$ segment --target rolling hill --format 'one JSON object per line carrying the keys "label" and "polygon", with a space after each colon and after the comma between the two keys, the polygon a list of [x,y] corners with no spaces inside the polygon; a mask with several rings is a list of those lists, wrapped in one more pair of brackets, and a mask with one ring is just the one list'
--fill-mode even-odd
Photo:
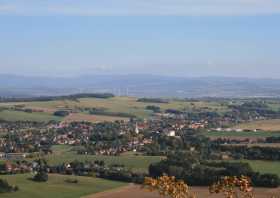
{"label": "rolling hill", "polygon": [[179,97],[183,98],[212,97],[280,97],[280,80],[274,79],[256,79],[240,78],[218,77],[209,77],[191,78],[149,75],[99,75],[75,77],[44,77],[22,76],[8,75],[0,74],[0,96],[19,97],[41,96],[52,95],[72,94],[76,93],[107,92],[113,93],[116,95],[125,95],[143,97]]}

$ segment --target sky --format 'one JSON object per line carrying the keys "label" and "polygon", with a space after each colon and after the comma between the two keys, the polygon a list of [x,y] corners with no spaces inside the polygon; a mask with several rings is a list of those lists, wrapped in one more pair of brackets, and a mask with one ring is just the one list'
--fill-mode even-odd
{"label": "sky", "polygon": [[58,76],[73,76],[95,74],[130,74],[134,73],[191,77],[196,76],[221,76],[263,78],[280,78],[280,0],[274,0],[118,0],[0,0],[0,73],[23,75]]}

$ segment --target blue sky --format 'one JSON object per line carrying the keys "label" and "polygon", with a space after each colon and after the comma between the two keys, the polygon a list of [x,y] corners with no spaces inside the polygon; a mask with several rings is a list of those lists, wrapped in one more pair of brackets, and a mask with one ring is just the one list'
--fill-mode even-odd
{"label": "blue sky", "polygon": [[140,0],[79,0],[0,0],[0,73],[8,73],[30,75],[52,75],[67,76],[102,73],[113,74],[144,73],[185,76],[240,76],[253,77],[280,78],[279,52],[280,48],[280,0]]}

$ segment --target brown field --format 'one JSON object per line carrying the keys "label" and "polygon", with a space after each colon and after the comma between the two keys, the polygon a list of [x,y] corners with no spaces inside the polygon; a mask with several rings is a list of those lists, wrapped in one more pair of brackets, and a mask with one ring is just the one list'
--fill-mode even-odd
{"label": "brown field", "polygon": [[245,141],[249,139],[251,140],[249,141],[256,142],[259,140],[263,140],[266,138],[254,137],[250,137],[234,136],[230,137],[226,136],[219,136],[215,137],[209,137],[210,140],[216,140],[221,138],[222,139],[234,140],[241,141]]}
{"label": "brown field", "polygon": [[140,118],[146,118],[152,115],[152,111],[146,109],[146,106],[151,105],[155,105],[160,107],[162,111],[169,109],[175,109],[182,110],[184,109],[190,111],[194,109],[209,110],[213,111],[224,112],[228,110],[226,106],[222,106],[219,102],[212,101],[214,102],[195,101],[195,102],[186,101],[172,100],[168,103],[155,103],[137,102],[138,98],[132,97],[123,97],[115,97],[106,99],[92,98],[81,98],[77,100],[63,100],[43,101],[21,102],[14,102],[0,103],[0,107],[13,107],[16,105],[22,105],[26,108],[36,109],[40,110],[44,110],[44,112],[53,112],[57,110],[67,108],[75,110],[79,108],[104,108],[107,112],[124,113],[130,114],[136,116]]}
{"label": "brown field", "polygon": [[260,129],[266,131],[280,131],[280,119],[270,119],[272,120],[267,120],[255,121],[241,124],[234,127],[234,128],[239,129],[250,129],[248,130]]}
{"label": "brown field", "polygon": [[[162,196],[160,196],[155,192],[152,193],[145,189],[142,189],[138,186],[132,185],[128,185],[130,186],[123,187],[113,190],[95,194],[84,197],[82,198],[135,198],[162,198]],[[274,198],[279,198],[280,190],[280,188],[275,189],[265,188],[258,188],[254,190],[256,195],[255,198],[269,198],[274,195],[277,196]],[[192,187],[191,190],[196,194],[197,198],[223,198],[223,196],[214,194],[210,195],[207,187]]]}
{"label": "brown field", "polygon": [[227,146],[243,146],[254,147],[258,146],[256,147],[265,147],[276,148],[280,148],[280,143],[256,143],[246,144],[242,143],[240,144],[227,144]]}
{"label": "brown field", "polygon": [[128,118],[113,116],[109,116],[95,115],[91,115],[80,113],[71,113],[70,115],[64,118],[64,122],[82,121],[95,122],[93,123],[99,122],[108,121],[112,122],[111,121],[121,120],[128,121]]}
{"label": "brown field", "polygon": [[51,108],[37,107],[33,107],[32,110],[36,111],[40,111],[49,113],[53,113],[57,110],[55,108]]}

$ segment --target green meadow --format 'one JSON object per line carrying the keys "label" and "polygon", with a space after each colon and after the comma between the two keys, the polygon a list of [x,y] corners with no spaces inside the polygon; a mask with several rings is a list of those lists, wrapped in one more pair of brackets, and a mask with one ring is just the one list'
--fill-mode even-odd
{"label": "green meadow", "polygon": [[216,137],[214,138],[223,137],[238,137],[247,138],[245,137],[252,138],[261,138],[270,137],[275,136],[273,137],[278,137],[280,136],[280,132],[267,132],[263,131],[253,132],[237,132],[231,131],[233,132],[219,131],[211,131],[209,132],[205,132],[204,135],[206,135],[208,137]]}
{"label": "green meadow", "polygon": [[[197,109],[201,109],[214,111],[221,112],[227,111],[227,107],[222,105],[218,102],[213,101],[209,102],[203,101],[195,101],[193,102],[180,100],[170,99],[170,103],[157,103],[137,102],[138,98],[132,97],[114,97],[106,99],[90,98],[81,98],[77,100],[62,100],[46,101],[22,102],[0,103],[0,107],[12,107],[16,105],[23,105],[27,108],[36,109],[42,109],[48,112],[52,112],[59,109],[64,108],[69,108],[73,109],[89,107],[87,108],[104,108],[108,112],[121,113],[125,113],[133,115],[140,118],[145,118],[150,116],[153,112],[146,109],[146,106],[151,105],[159,106],[163,112],[165,109],[173,109],[182,110],[184,109],[190,111]],[[32,119],[32,117],[25,117],[24,115],[20,116],[17,118]]]}
{"label": "green meadow", "polygon": [[[53,198],[80,198],[80,197],[112,189],[120,187],[126,185],[125,183],[107,180],[96,178],[88,177],[70,176],[51,174],[49,176],[49,180],[45,183],[35,182],[29,179],[33,176],[30,174],[18,174],[16,175],[1,175],[0,178],[5,179],[12,185],[16,185],[20,188],[17,192],[0,194],[1,198]],[[69,183],[65,182],[66,179],[78,179],[78,184]]]}
{"label": "green meadow", "polygon": [[53,116],[52,114],[43,112],[37,112],[29,113],[20,111],[4,110],[5,111],[0,111],[0,120],[11,121],[32,121],[43,122],[47,122],[51,120],[55,120],[57,121],[61,120],[61,118],[57,116]]}
{"label": "green meadow", "polygon": [[256,129],[260,129],[266,131],[280,131],[280,119],[268,119],[270,120],[265,120],[253,121],[245,123],[240,124],[234,127],[235,128],[248,129],[252,130]]}
{"label": "green meadow", "polygon": [[115,156],[93,155],[80,155],[73,151],[71,146],[63,145],[53,146],[53,152],[52,154],[46,155],[44,157],[50,165],[56,165],[64,163],[71,162],[76,160],[84,162],[87,161],[103,160],[107,165],[116,164],[120,164],[125,166],[135,171],[143,172],[147,172],[149,165],[152,163],[158,162],[164,158],[165,157],[159,156],[150,156],[136,155],[132,153],[126,153],[119,156]]}
{"label": "green meadow", "polygon": [[280,178],[280,161],[269,161],[253,160],[241,160],[244,162],[248,162],[255,172],[256,171],[262,173],[266,173],[277,174]]}

